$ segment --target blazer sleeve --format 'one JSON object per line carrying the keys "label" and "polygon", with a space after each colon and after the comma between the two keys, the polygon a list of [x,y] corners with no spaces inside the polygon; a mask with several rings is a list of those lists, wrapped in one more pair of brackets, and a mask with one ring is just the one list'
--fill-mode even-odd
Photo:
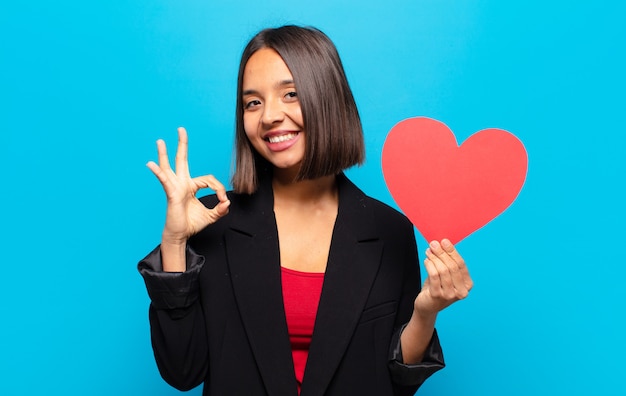
{"label": "blazer sleeve", "polygon": [[[402,295],[399,307],[399,316],[400,324],[395,331],[390,344],[389,357],[389,368],[392,380],[396,388],[396,394],[402,394],[413,395],[416,389],[431,375],[445,366],[442,350],[436,330],[435,330],[421,362],[417,364],[403,364],[400,336],[412,314],[415,299],[421,288],[421,279],[418,254],[413,225],[405,218],[404,224],[401,228],[404,242],[399,259],[403,264],[405,274]],[[401,388],[407,391],[402,393]]]}
{"label": "blazer sleeve", "polygon": [[206,327],[199,296],[199,276],[204,264],[204,257],[196,254],[191,248],[187,247],[187,271],[180,273],[170,273],[162,271],[160,247],[158,247],[138,263],[138,269],[144,280],[151,301],[149,312],[152,346],[159,371],[164,380],[172,386],[180,390],[189,390],[199,385],[204,381],[208,367],[208,347],[206,333]]}
{"label": "blazer sleeve", "polygon": [[395,383],[402,386],[419,387],[429,377],[437,371],[445,367],[443,355],[436,330],[434,331],[433,336],[425,352],[422,362],[415,364],[407,364],[403,363],[400,339],[401,333],[405,326],[395,333],[391,344],[389,368],[391,372],[392,378]]}

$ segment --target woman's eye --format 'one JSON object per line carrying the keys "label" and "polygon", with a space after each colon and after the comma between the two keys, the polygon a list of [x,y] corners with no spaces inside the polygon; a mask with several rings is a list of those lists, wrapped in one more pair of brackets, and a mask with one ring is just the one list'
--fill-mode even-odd
{"label": "woman's eye", "polygon": [[247,109],[251,108],[260,104],[260,101],[258,100],[251,100],[247,102],[246,101],[244,108]]}
{"label": "woman's eye", "polygon": [[297,98],[297,93],[294,91],[290,91],[292,92],[289,92],[284,96],[289,99],[293,99]]}

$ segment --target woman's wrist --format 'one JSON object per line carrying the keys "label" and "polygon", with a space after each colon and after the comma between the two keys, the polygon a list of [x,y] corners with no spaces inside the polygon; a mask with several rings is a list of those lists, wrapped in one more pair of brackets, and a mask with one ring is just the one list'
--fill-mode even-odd
{"label": "woman's wrist", "polygon": [[163,271],[166,272],[184,272],[186,269],[186,241],[171,241],[164,238],[163,237],[161,245],[161,256]]}
{"label": "woman's wrist", "polygon": [[401,344],[403,360],[405,364],[416,364],[422,361],[424,354],[433,334],[437,314],[432,315],[419,313],[416,309],[413,314],[401,335]]}

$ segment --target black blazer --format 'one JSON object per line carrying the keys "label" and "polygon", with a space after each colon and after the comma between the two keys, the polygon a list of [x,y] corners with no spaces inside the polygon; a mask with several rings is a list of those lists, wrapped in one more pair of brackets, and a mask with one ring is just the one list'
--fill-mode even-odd
{"label": "black blazer", "polygon": [[[271,184],[267,180],[254,195],[228,194],[231,200],[230,213],[189,240],[186,273],[162,273],[158,247],[138,264],[151,298],[150,315],[152,343],[157,364],[163,378],[171,385],[184,391],[204,382],[203,395],[249,395],[296,396],[297,390],[282,297],[278,235],[274,216]],[[413,226],[402,214],[382,203],[366,196],[343,175],[338,175],[339,208],[332,239],[327,267],[301,392],[301,396],[326,395],[412,395],[426,378],[444,366],[442,352],[435,332],[423,363],[416,365],[403,365],[399,345],[400,329],[409,320],[421,283]],[[215,196],[201,199],[210,208],[217,203]]]}

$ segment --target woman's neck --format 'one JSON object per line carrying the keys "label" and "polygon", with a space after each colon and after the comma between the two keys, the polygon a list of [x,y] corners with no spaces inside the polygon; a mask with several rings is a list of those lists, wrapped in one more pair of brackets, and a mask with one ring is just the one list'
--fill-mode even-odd
{"label": "woman's neck", "polygon": [[310,180],[294,181],[291,179],[280,178],[275,175],[272,181],[275,207],[289,207],[307,205],[326,205],[330,204],[334,206],[338,205],[338,195],[336,179],[335,175],[326,176]]}

